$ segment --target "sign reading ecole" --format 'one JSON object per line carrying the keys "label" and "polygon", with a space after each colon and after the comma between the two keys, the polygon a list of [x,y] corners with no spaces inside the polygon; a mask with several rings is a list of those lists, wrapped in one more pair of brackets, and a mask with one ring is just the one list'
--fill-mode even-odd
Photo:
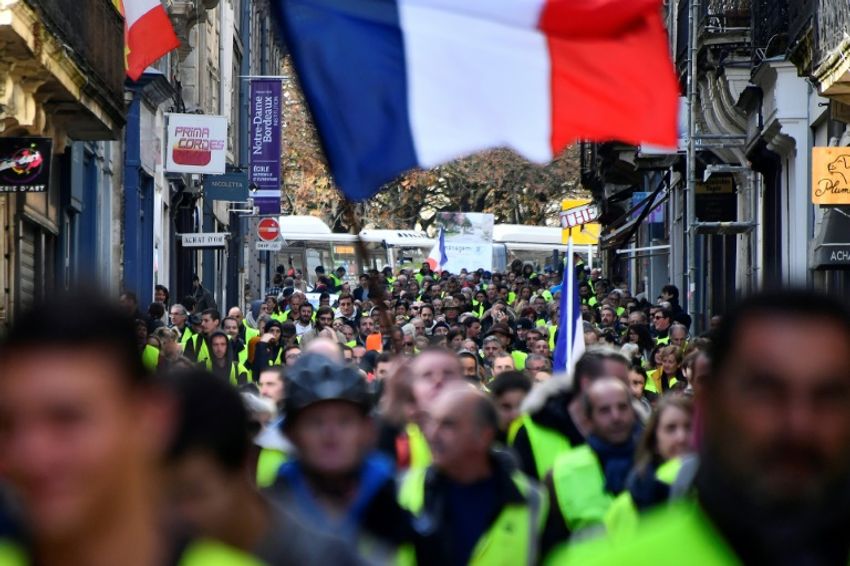
{"label": "sign reading ecole", "polygon": [[181,235],[181,242],[183,247],[198,248],[207,248],[222,247],[226,246],[228,233],[186,233]]}

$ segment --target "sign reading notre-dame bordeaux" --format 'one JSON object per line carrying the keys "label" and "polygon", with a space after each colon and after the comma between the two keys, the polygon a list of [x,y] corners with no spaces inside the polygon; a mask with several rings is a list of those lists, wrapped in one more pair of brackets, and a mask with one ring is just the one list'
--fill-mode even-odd
{"label": "sign reading notre-dame bordeaux", "polygon": [[52,147],[52,140],[48,138],[0,138],[0,193],[31,192],[46,192],[49,184]]}

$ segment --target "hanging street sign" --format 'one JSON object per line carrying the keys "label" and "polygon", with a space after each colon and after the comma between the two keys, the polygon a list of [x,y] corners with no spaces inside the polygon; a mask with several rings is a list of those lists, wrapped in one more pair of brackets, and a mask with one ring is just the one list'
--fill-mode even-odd
{"label": "hanging street sign", "polygon": [[183,247],[198,248],[204,248],[225,247],[229,233],[186,233],[181,235]]}
{"label": "hanging street sign", "polygon": [[568,209],[560,212],[560,217],[562,228],[565,229],[577,227],[586,224],[592,223],[598,220],[601,215],[600,208],[596,205],[591,203],[584,205]]}

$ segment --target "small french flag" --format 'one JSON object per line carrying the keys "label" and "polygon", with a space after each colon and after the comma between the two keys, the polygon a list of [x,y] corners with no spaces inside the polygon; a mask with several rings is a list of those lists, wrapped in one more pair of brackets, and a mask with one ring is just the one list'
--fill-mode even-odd
{"label": "small french flag", "polygon": [[661,0],[272,0],[338,186],[352,200],[366,199],[399,174],[416,167],[428,168],[490,147],[507,146],[535,162],[548,162],[576,139],[608,140],[676,147],[679,84],[670,59],[667,37],[661,17]]}
{"label": "small french flag", "polygon": [[444,231],[441,227],[439,235],[438,241],[432,249],[426,261],[429,265],[432,271],[440,273],[443,267],[448,261],[445,246],[445,238]]}

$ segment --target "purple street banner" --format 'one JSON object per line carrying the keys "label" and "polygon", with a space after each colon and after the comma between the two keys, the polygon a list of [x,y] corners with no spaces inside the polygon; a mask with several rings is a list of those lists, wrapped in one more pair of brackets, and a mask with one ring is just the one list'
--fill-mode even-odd
{"label": "purple street banner", "polygon": [[260,214],[280,214],[281,182],[281,83],[279,79],[253,79],[250,84],[250,122],[249,181],[257,187],[257,192],[253,195],[255,206],[259,207]]}

